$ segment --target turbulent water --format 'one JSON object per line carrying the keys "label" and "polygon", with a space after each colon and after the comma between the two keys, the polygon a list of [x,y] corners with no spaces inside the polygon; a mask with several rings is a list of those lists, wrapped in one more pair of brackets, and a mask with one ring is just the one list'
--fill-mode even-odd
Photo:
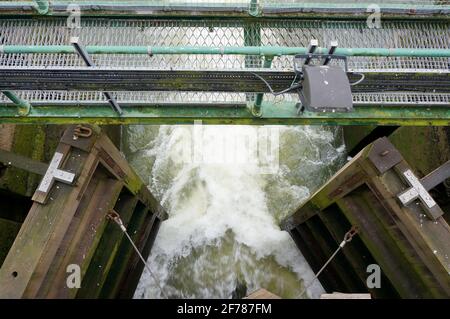
{"label": "turbulent water", "polygon": [[[153,275],[158,278],[159,284],[145,269],[135,294],[136,298],[231,298],[237,286],[249,293],[260,288],[264,288],[284,298],[297,298],[305,285],[311,281],[313,273],[288,234],[280,229],[279,222],[293,211],[343,164],[344,150],[340,129],[302,126],[276,127],[224,126],[130,126],[124,130],[124,152],[136,170],[169,213],[169,219],[163,222],[148,261]],[[324,289],[317,283],[307,290],[307,297],[316,298]]]}

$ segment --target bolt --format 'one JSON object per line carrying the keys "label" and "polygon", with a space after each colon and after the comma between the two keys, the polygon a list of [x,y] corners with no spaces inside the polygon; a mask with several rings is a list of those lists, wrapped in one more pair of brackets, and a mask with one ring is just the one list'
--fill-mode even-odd
{"label": "bolt", "polygon": [[383,157],[388,155],[390,153],[388,152],[390,151],[386,150],[382,152],[381,151],[380,156],[382,156]]}

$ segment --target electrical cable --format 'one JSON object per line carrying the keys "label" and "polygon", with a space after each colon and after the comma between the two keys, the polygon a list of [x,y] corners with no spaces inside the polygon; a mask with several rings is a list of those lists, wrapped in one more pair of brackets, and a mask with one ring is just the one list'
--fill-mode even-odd
{"label": "electrical cable", "polygon": [[354,86],[359,84],[363,81],[365,80],[365,75],[361,73],[351,73],[354,74],[359,75],[362,77],[359,80],[353,83],[350,83],[351,86]]}
{"label": "electrical cable", "polygon": [[289,92],[293,90],[298,89],[302,87],[301,84],[297,83],[295,86],[294,83],[297,77],[297,74],[295,77],[290,87],[286,89],[279,92],[275,92],[269,83],[261,76],[257,74],[252,72],[251,74],[252,74],[264,82],[270,91],[270,93],[274,95],[275,96],[281,95]]}

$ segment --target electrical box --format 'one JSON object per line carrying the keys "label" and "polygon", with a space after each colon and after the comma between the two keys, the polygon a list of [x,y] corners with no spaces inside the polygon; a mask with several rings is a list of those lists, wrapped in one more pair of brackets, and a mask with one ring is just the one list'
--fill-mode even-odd
{"label": "electrical box", "polygon": [[306,110],[314,112],[349,112],[353,110],[353,101],[350,83],[346,73],[343,68],[325,65],[305,65],[302,67],[303,75],[303,85],[301,97],[301,101]]}

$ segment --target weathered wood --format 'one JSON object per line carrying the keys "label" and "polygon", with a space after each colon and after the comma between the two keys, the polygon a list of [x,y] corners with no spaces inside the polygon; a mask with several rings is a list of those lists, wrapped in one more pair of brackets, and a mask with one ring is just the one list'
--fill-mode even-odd
{"label": "weathered wood", "polygon": [[[140,279],[140,275],[144,269],[144,264],[140,260],[137,254],[133,254],[133,257],[129,261],[126,274],[123,278],[123,287],[118,295],[121,298],[131,298],[134,294],[136,288]],[[141,232],[141,236],[136,240],[140,247],[143,247],[141,251],[142,255],[145,260],[148,260],[149,255],[157,234],[162,221],[156,214],[152,215],[148,214],[146,218],[149,222],[145,224],[144,228]]]}
{"label": "weathered wood", "polygon": [[16,236],[20,229],[21,224],[7,219],[0,218],[0,268],[2,264],[8,253],[10,245],[13,243]]}
{"label": "weathered wood", "polygon": [[243,299],[280,299],[282,298],[266,290],[261,288],[262,289],[256,290],[258,291],[253,292]]}
{"label": "weathered wood", "polygon": [[[339,282],[339,286],[343,292],[357,292],[362,288],[356,281],[357,277],[345,258],[341,253],[338,253],[328,265],[329,270],[336,274],[335,280]],[[322,261],[322,266],[329,259],[340,244],[335,242],[332,245],[327,239],[327,230],[322,227],[320,219],[316,216],[310,219],[305,223],[310,230],[313,237],[326,257],[326,259]]]}
{"label": "weathered wood", "polygon": [[[347,245],[342,250],[342,254],[346,256],[351,268],[354,270],[362,285],[364,285],[364,291],[368,291],[376,298],[394,298],[398,297],[398,294],[387,279],[383,273],[381,273],[381,281],[383,284],[383,289],[371,288],[367,287],[366,283],[368,275],[367,270],[368,265],[376,263],[373,257],[368,250],[359,237],[360,236],[356,236],[352,239],[351,244]],[[350,224],[337,205],[333,205],[328,208],[319,214],[320,219],[322,220],[337,244],[343,239],[346,233],[350,228]]]}
{"label": "weathered wood", "polygon": [[15,129],[15,125],[13,124],[0,124],[0,150],[10,151],[12,147],[13,143],[14,133]]}
{"label": "weathered wood", "polygon": [[[137,259],[137,255],[127,238],[123,237],[118,248],[117,255],[121,258],[115,258],[111,266],[111,268],[103,286],[100,296],[100,298],[111,298],[118,295],[122,297],[122,291],[119,292],[120,287],[126,287],[126,278],[129,272],[132,271],[130,264],[134,266],[140,261]],[[142,252],[142,232],[146,232],[142,228],[143,225],[148,216],[153,217],[151,221],[146,223],[149,227],[153,226],[153,223],[156,218],[156,215],[152,215],[148,210],[148,208],[141,203],[138,203],[128,224],[127,229],[133,241]],[[144,244],[148,237],[144,236],[145,239]]]}
{"label": "weathered wood", "polygon": [[[305,258],[311,253],[305,246],[319,245],[317,255],[329,251],[321,238],[309,239],[297,237],[295,231],[306,225],[311,226],[311,221],[318,216],[325,224],[337,245],[344,233],[341,221],[359,227],[360,249],[351,249],[352,243],[346,245],[343,254],[348,260],[362,282],[365,276],[364,271],[368,261],[380,265],[382,272],[382,289],[370,290],[374,297],[395,296],[410,298],[444,298],[450,296],[450,265],[447,260],[450,255],[450,227],[442,216],[434,221],[425,217],[424,207],[416,202],[404,206],[396,196],[409,187],[400,173],[410,168],[395,148],[385,139],[380,139],[364,149],[290,217],[282,223],[284,229],[289,231],[300,249],[305,252]],[[327,287],[333,286],[337,282],[324,276],[320,281]],[[345,291],[346,285],[342,284],[337,290]],[[306,245],[299,241],[308,240]],[[323,231],[313,229],[312,233]],[[364,259],[361,253],[366,255],[368,260]],[[342,269],[337,272],[342,275]]]}
{"label": "weathered wood", "polygon": [[44,175],[47,169],[48,165],[44,163],[31,159],[25,156],[20,155],[0,149],[0,162],[8,166],[12,166],[40,175]]}
{"label": "weathered wood", "polygon": [[[293,236],[294,240],[302,252],[309,265],[310,265],[314,273],[318,272],[330,256],[326,256],[321,250],[318,244],[314,240],[309,230],[304,223],[294,229],[290,229],[291,237],[293,232],[295,235]],[[336,290],[339,286],[339,279],[338,275],[334,269],[329,268],[325,268],[321,275],[319,279],[323,286],[325,290],[330,291]],[[309,282],[303,282],[304,287],[309,284]]]}
{"label": "weathered wood", "polygon": [[[56,183],[52,191],[49,203],[45,206],[37,203],[34,204],[31,209],[0,271],[0,282],[2,287],[6,287],[0,290],[0,298],[20,298],[25,296],[25,291],[38,264],[42,261],[42,255],[46,252],[51,255],[55,254],[54,248],[57,244],[67,229],[69,222],[76,210],[76,201],[77,191],[71,186],[60,183]],[[83,166],[84,160],[80,159],[73,161],[72,171],[80,172]],[[60,145],[57,150],[62,151],[67,147],[64,145]],[[79,178],[78,182],[82,184],[83,180]]]}
{"label": "weathered wood", "polygon": [[[9,144],[7,151],[38,161],[45,161],[45,151],[49,144],[46,139],[46,134],[42,126],[30,125],[15,125],[13,131],[9,132],[12,134],[12,142],[8,136]],[[39,182],[40,176],[22,169],[5,165],[7,166],[0,169],[0,188],[9,192],[28,197],[32,195],[36,187]],[[53,132],[53,127],[48,130]]]}
{"label": "weathered wood", "polygon": [[[148,234],[142,238],[149,241],[138,243],[139,247],[147,257],[154,239],[150,236],[156,236],[157,230],[154,225],[159,223],[167,215],[107,137],[94,127],[92,136],[85,138],[93,141],[81,141],[68,138],[74,133],[71,126],[56,151],[68,154],[61,168],[77,174],[76,184],[70,185],[56,182],[48,194],[49,199],[46,204],[34,203],[0,271],[0,298],[68,298],[98,296],[115,260],[123,259],[129,263],[132,256],[117,255],[124,252],[118,249],[122,244],[123,234],[118,227],[105,217],[113,209],[119,211],[125,223],[133,217],[138,200],[146,211],[151,210],[158,213],[154,215],[155,223],[139,216],[135,229],[137,234]],[[70,288],[66,285],[67,275],[67,266],[72,264],[78,265],[81,270],[81,288]],[[143,270],[137,266],[130,270],[130,274],[138,278]],[[112,297],[117,296],[123,287],[118,287]],[[128,197],[119,196],[121,192]]]}
{"label": "weathered wood", "polygon": [[[81,212],[77,211],[76,215],[68,231],[73,236],[65,236],[64,245],[60,245],[60,251],[65,254],[58,267],[49,267],[59,269],[53,278],[47,278],[45,282],[52,283],[65,280],[67,276],[66,267],[71,264],[75,264],[80,266],[83,280],[82,287],[86,285],[86,275],[87,269],[93,264],[93,257],[99,247],[100,238],[104,232],[105,227],[108,222],[106,218],[106,214],[113,206],[122,187],[120,182],[106,175],[97,177],[95,173],[93,178],[98,178],[98,182],[93,192],[88,205],[85,210]],[[50,289],[46,291],[39,297],[58,298],[72,298],[76,296],[76,290],[67,288],[67,286],[62,285],[56,289],[51,285],[47,284]]]}
{"label": "weathered wood", "polygon": [[[111,269],[112,264],[116,257],[117,256],[120,244],[124,235],[120,228],[113,221],[109,221],[101,238],[96,251],[92,259],[92,263],[84,276],[85,283],[82,288],[78,291],[77,296],[79,298],[97,298],[103,288],[104,283]],[[123,223],[127,226],[136,206],[138,199],[127,191],[122,191],[114,207],[114,211],[118,213]],[[123,256],[119,256],[119,258],[123,258]]]}
{"label": "weathered wood", "polygon": [[[421,295],[425,297],[432,297],[420,277],[410,266],[408,260],[394,239],[386,233],[386,230],[373,214],[374,210],[383,208],[379,206],[374,208],[367,205],[367,198],[363,199],[359,197],[349,197],[343,199],[338,202],[339,206],[350,220],[352,224],[357,226],[360,231],[359,235],[366,246],[374,257],[377,263],[381,268],[386,277],[390,280],[399,292],[400,296],[404,298],[419,298]],[[367,189],[361,196],[370,194]]]}

